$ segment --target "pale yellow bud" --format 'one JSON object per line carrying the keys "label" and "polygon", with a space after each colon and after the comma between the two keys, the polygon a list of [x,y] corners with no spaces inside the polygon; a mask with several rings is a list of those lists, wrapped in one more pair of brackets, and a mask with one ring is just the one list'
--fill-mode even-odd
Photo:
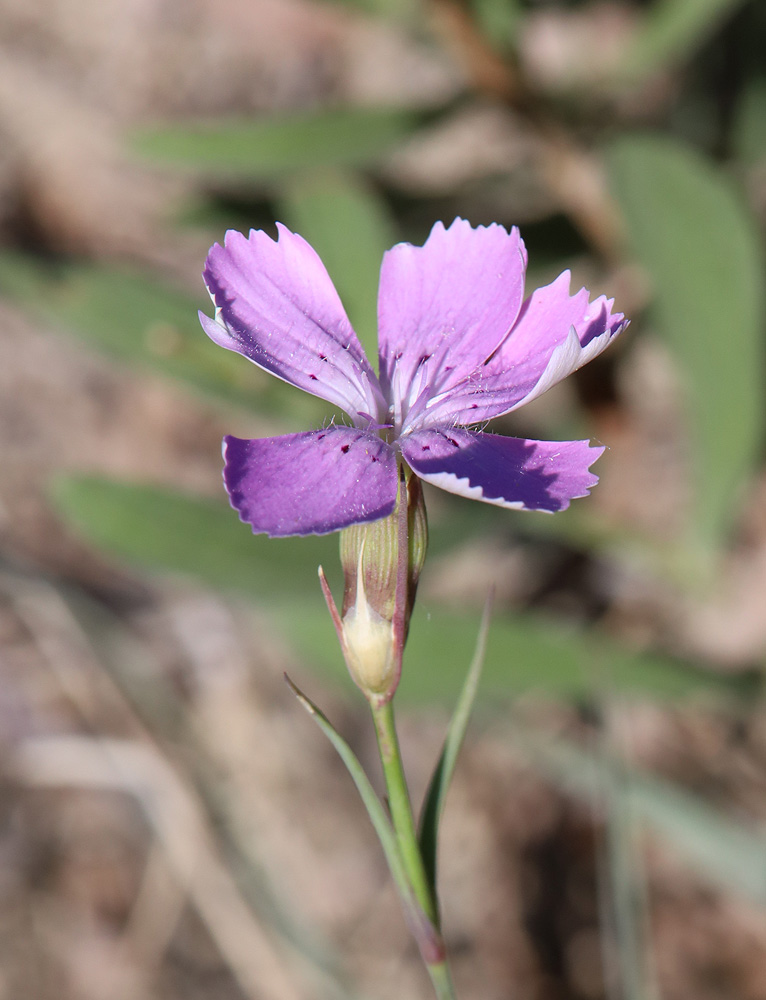
{"label": "pale yellow bud", "polygon": [[[336,626],[340,631],[348,668],[354,680],[368,697],[391,699],[398,683],[402,654],[419,575],[425,558],[427,542],[427,521],[420,482],[408,472],[407,480],[400,483],[397,505],[391,514],[376,521],[351,526],[341,533],[340,552],[345,581],[341,620]],[[406,571],[400,588],[399,548],[402,514],[401,503],[406,505],[407,534]],[[397,616],[397,602],[399,602],[397,624],[400,634],[395,634],[394,620]]]}
{"label": "pale yellow bud", "polygon": [[386,692],[392,683],[395,671],[395,660],[393,646],[393,624],[379,615],[368,602],[364,587],[364,574],[361,570],[364,546],[362,544],[359,556],[359,564],[356,579],[356,595],[354,603],[343,617],[342,627],[347,665],[354,680],[365,693],[378,694]]}

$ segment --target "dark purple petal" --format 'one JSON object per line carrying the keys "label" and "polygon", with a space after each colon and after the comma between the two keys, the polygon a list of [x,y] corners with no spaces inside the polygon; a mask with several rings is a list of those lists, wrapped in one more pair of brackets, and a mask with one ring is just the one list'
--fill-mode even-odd
{"label": "dark purple petal", "polygon": [[323,534],[336,531],[352,524],[372,521],[391,513],[394,509],[397,490],[397,463],[393,449],[376,435],[353,428],[332,426],[322,430],[247,441],[228,435],[224,440],[224,481],[232,505],[239,513],[241,520],[251,525],[254,533],[264,532],[272,536]]}
{"label": "dark purple petal", "polygon": [[262,231],[251,231],[248,239],[236,231],[227,232],[224,247],[216,243],[209,252],[203,276],[216,308],[215,320],[199,314],[204,330],[218,345],[239,352],[264,369],[298,387],[343,408],[356,422],[360,413],[377,416],[382,400],[377,379],[351,326],[331,280],[318,255],[305,240],[278,223],[279,239],[275,241]]}
{"label": "dark purple petal", "polygon": [[571,499],[587,495],[598,478],[587,470],[604,451],[604,447],[592,447],[588,441],[550,442],[518,439],[457,428],[421,431],[403,438],[400,443],[403,456],[414,472],[422,479],[449,492],[508,508],[554,512],[567,508]]}
{"label": "dark purple petal", "polygon": [[448,423],[464,425],[478,423],[508,413],[535,398],[598,355],[626,325],[622,314],[610,312],[614,301],[601,296],[590,303],[588,290],[582,289],[573,296],[569,295],[570,273],[566,270],[552,283],[537,290],[525,301],[513,330],[496,354],[480,372],[440,399],[432,401],[422,421],[423,426]]}
{"label": "dark purple petal", "polygon": [[386,397],[395,404],[395,419],[398,426],[418,397],[424,400],[451,388],[484,363],[502,342],[516,319],[523,298],[526,252],[516,227],[509,233],[498,224],[473,229],[467,221],[457,218],[447,230],[439,221],[422,248],[403,243],[392,248],[383,257],[378,303],[380,378]]}

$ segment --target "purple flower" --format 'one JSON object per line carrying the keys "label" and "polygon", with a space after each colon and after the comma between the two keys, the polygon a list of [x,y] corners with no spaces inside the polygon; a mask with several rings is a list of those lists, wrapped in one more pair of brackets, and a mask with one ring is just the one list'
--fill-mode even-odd
{"label": "purple flower", "polygon": [[378,296],[379,376],[371,368],[321,259],[304,239],[279,224],[277,242],[261,231],[227,233],[224,245],[212,246],[203,275],[215,306],[215,319],[199,315],[205,332],[219,345],[238,352],[272,374],[345,410],[353,424],[250,441],[228,436],[224,440],[224,481],[233,506],[254,531],[274,536],[323,534],[387,516],[395,507],[400,457],[419,478],[450,492],[509,508],[558,512],[598,481],[588,469],[604,450],[585,441],[552,442],[517,439],[468,428],[516,410],[598,355],[626,324],[621,314],[610,312],[614,301],[601,297],[590,303],[586,289],[569,296],[569,271],[523,300],[527,255],[519,233],[496,224],[475,228],[457,218],[448,229],[436,222],[423,248],[401,242],[384,255]]}

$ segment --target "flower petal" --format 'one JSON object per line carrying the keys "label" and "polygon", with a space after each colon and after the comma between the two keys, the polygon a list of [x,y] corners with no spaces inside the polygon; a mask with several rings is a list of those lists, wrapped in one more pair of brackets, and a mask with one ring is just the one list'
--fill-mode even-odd
{"label": "flower petal", "polygon": [[323,430],[261,439],[245,440],[230,436],[224,438],[224,481],[232,505],[239,513],[241,520],[251,525],[254,533],[264,532],[272,536],[323,534],[339,530],[352,524],[372,521],[391,513],[394,509],[397,490],[397,462],[392,447],[375,435],[354,428],[331,426]]}
{"label": "flower petal", "polygon": [[467,221],[457,218],[448,229],[436,222],[423,248],[399,243],[383,256],[378,304],[380,380],[385,394],[395,405],[396,426],[400,425],[416,400],[450,389],[484,363],[502,342],[513,325],[522,302],[527,254],[516,227],[509,233],[499,224],[473,229]]}
{"label": "flower petal", "polygon": [[303,238],[278,223],[279,239],[275,242],[263,231],[250,231],[249,239],[235,231],[227,232],[224,247],[216,243],[209,252],[203,276],[216,308],[215,320],[199,314],[205,332],[219,345],[239,353],[285,381],[343,408],[357,422],[361,413],[376,417],[381,403],[379,384],[347,317],[334,286],[318,255]]}
{"label": "flower petal", "polygon": [[588,471],[589,467],[604,451],[604,447],[592,447],[588,441],[549,442],[519,439],[456,428],[447,430],[428,430],[415,433],[401,440],[402,453],[413,471],[422,479],[449,492],[508,508],[554,512],[567,508],[571,499],[587,495],[599,478]]}
{"label": "flower petal", "polygon": [[474,424],[505,414],[532,400],[598,355],[627,325],[622,314],[610,312],[614,302],[602,296],[590,303],[588,290],[582,289],[573,296],[569,295],[570,271],[565,271],[552,283],[537,290],[525,301],[513,330],[496,354],[480,373],[440,399],[431,402],[423,425],[451,423]]}

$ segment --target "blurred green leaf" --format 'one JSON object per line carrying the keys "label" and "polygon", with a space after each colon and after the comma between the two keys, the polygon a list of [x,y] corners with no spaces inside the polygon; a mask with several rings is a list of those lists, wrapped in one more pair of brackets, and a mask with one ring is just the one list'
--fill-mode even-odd
{"label": "blurred green leaf", "polygon": [[[764,834],[735,821],[713,809],[697,797],[667,782],[623,768],[620,786],[612,791],[620,797],[622,810],[665,839],[697,871],[725,889],[733,890],[760,904],[766,904],[766,838]],[[601,802],[605,761],[597,755],[566,741],[545,736],[529,727],[515,723],[504,729],[510,739],[527,754],[532,763],[571,792],[592,801]]]}
{"label": "blurred green leaf", "polygon": [[[324,606],[317,578],[317,568],[321,563],[334,590],[341,585],[337,534],[299,538],[270,539],[263,535],[253,535],[248,525],[241,523],[222,492],[220,501],[159,486],[114,480],[96,476],[61,476],[53,484],[52,497],[58,509],[84,538],[104,551],[138,567],[188,574],[219,590],[238,591],[279,602],[286,597],[315,595],[317,608],[323,612]],[[438,553],[470,535],[472,526],[464,519],[456,533],[443,525],[432,530],[428,549]]]}
{"label": "blurred green leaf", "polygon": [[[253,535],[226,504],[159,488],[88,477],[58,479],[53,491],[54,503],[84,538],[133,565],[191,575],[215,588],[254,595],[283,627],[291,640],[312,662],[337,679],[347,679],[336,637],[319,589],[316,567],[323,564],[337,600],[342,592],[336,536],[276,539]],[[490,628],[481,694],[497,698],[532,689],[563,696],[586,696],[604,688],[672,699],[698,693],[737,695],[743,686],[736,680],[693,670],[667,658],[628,652],[609,641],[532,618],[498,618]],[[413,618],[401,691],[411,701],[456,700],[463,684],[465,665],[471,660],[480,623],[480,614],[461,614],[437,608],[426,609],[420,604]]]}
{"label": "blurred green leaf", "polygon": [[377,364],[377,294],[382,254],[397,241],[396,228],[383,200],[368,186],[350,174],[321,172],[294,178],[283,186],[280,202],[282,216],[288,225],[308,240],[321,257],[334,281],[353,325],[372,363]]}
{"label": "blurred green leaf", "polygon": [[352,7],[383,18],[392,20],[411,19],[416,13],[417,0],[325,0],[334,5]]}
{"label": "blurred green leaf", "polygon": [[[490,628],[478,699],[494,701],[530,691],[557,697],[589,697],[604,691],[671,700],[702,694],[727,697],[752,694],[755,684],[694,669],[659,654],[635,653],[596,633],[566,628],[550,620],[530,615],[495,617]],[[462,613],[418,604],[413,615],[398,698],[415,703],[454,701],[462,688],[465,665],[471,658],[480,624],[480,613]],[[329,673],[340,674],[339,655],[329,639],[334,635],[328,617],[305,607],[298,619],[289,606],[277,610],[294,643]]]}
{"label": "blurred green leaf", "polygon": [[194,576],[215,588],[248,593],[263,599],[280,600],[295,598],[297,604],[308,595],[315,595],[317,608],[323,607],[316,569],[323,563],[330,580],[338,584],[338,539],[335,535],[273,540],[251,532],[224,500],[217,501],[151,486],[126,483],[94,477],[57,479],[52,490],[57,508],[88,541],[133,565],[160,571],[172,571]]}
{"label": "blurred green leaf", "polygon": [[697,478],[695,538],[689,539],[702,557],[716,548],[728,526],[744,482],[752,470],[763,430],[764,404],[762,336],[764,313],[762,245],[749,213],[732,188],[726,175],[696,154],[667,138],[639,136],[618,139],[608,150],[607,161],[613,188],[624,215],[629,243],[654,284],[656,323],[672,347],[686,385]]}
{"label": "blurred green leaf", "polygon": [[523,19],[523,12],[520,0],[472,0],[473,11],[479,28],[491,44],[501,51],[509,48],[513,42],[517,28]]}
{"label": "blurred green leaf", "polygon": [[766,159],[766,77],[754,77],[745,81],[736,110],[732,131],[732,141],[737,159],[750,166]]}
{"label": "blurred green leaf", "polygon": [[361,166],[371,164],[418,127],[423,117],[419,113],[399,109],[337,108],[313,113],[254,120],[247,119],[164,126],[143,131],[136,136],[135,145],[139,152],[150,158],[208,173],[232,175],[249,180],[283,180],[288,173],[334,166]]}
{"label": "blurred green leaf", "polygon": [[655,0],[644,13],[642,22],[621,62],[620,74],[629,77],[644,76],[684,59],[689,56],[712,35],[723,19],[734,11],[745,0]]}
{"label": "blurred green leaf", "polygon": [[600,880],[603,884],[600,892],[601,904],[600,924],[607,930],[609,943],[615,945],[612,963],[613,981],[619,985],[615,993],[625,1000],[659,1000],[659,993],[653,974],[652,963],[646,960],[649,954],[647,935],[650,924],[649,917],[647,881],[644,869],[644,846],[639,822],[624,794],[631,778],[622,759],[610,751],[608,730],[602,728],[598,735],[601,788],[600,804],[604,814],[604,861],[599,870]]}
{"label": "blurred green leaf", "polygon": [[66,264],[54,269],[30,255],[8,252],[0,254],[0,290],[48,322],[59,325],[116,358],[141,365],[181,381],[227,405],[241,407],[285,422],[285,429],[304,429],[307,424],[320,422],[326,411],[326,404],[279,381],[239,355],[216,346],[204,335],[196,315],[199,307],[212,314],[210,299],[202,292],[198,299],[140,274],[122,272],[85,264]]}

